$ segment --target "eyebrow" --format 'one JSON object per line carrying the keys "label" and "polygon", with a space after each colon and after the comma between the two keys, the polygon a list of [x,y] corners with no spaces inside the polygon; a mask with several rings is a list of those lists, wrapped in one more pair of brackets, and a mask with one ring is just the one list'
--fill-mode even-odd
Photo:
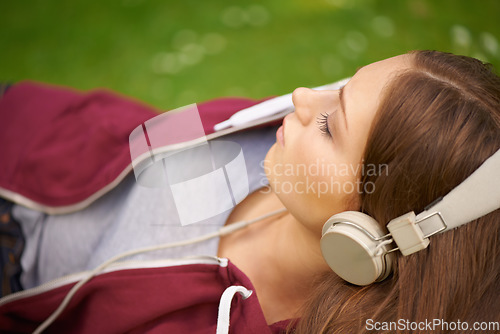
{"label": "eyebrow", "polygon": [[343,114],[346,127],[347,130],[348,128],[346,113],[345,103],[344,96],[344,87],[346,86],[342,86],[339,91],[339,97],[341,108]]}

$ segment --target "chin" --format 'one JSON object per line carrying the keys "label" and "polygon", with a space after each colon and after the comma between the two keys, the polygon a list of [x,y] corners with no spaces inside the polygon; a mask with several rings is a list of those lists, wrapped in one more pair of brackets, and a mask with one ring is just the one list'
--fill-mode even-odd
{"label": "chin", "polygon": [[266,155],[262,164],[263,169],[264,167],[264,172],[269,181],[271,182],[272,175],[271,174],[273,164],[274,166],[275,149],[277,144],[275,142],[268,151]]}

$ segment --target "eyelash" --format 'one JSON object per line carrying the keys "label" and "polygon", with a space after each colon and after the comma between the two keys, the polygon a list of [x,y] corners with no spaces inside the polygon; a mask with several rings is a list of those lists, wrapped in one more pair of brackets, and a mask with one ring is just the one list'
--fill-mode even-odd
{"label": "eyelash", "polygon": [[325,113],[321,113],[320,116],[317,117],[317,123],[322,134],[328,137],[331,137],[331,135],[330,131],[328,127],[328,118],[329,114]]}

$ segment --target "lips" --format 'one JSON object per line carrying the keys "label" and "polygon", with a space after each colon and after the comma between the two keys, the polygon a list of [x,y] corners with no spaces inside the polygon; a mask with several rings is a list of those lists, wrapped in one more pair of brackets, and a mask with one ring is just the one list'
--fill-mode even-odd
{"label": "lips", "polygon": [[281,126],[277,129],[276,136],[276,140],[283,148],[285,144],[285,142],[284,131],[286,123],[286,118],[290,115],[287,115],[283,120],[283,122]]}
{"label": "lips", "polygon": [[276,140],[283,148],[285,143],[284,140],[284,127],[283,125],[279,127],[276,133]]}

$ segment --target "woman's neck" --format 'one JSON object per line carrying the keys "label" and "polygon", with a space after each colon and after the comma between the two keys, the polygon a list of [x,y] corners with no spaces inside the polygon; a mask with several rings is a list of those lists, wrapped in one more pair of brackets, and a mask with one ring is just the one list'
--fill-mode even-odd
{"label": "woman's neck", "polygon": [[[219,256],[228,258],[249,277],[255,288],[266,319],[269,324],[279,321],[300,316],[298,312],[303,303],[312,291],[312,282],[322,273],[329,269],[321,254],[319,243],[320,237],[301,224],[290,214],[286,214],[270,218],[254,224],[243,230],[236,232],[221,239],[219,246]],[[283,207],[281,203],[273,193],[256,192],[250,196],[235,209],[228,220],[228,224],[241,220],[251,219]]]}

